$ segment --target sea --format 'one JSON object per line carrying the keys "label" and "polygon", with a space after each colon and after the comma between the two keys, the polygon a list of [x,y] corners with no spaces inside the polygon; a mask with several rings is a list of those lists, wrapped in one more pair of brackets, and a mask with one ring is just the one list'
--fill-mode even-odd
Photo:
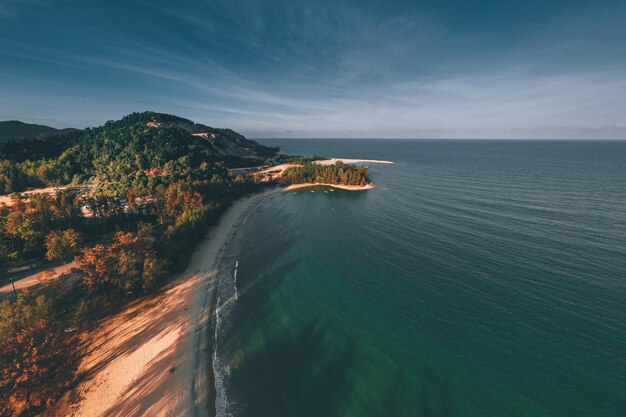
{"label": "sea", "polygon": [[223,259],[226,268],[219,287],[213,363],[216,375],[218,416],[275,417],[394,417],[398,416],[449,417],[615,417],[626,416],[626,141],[360,140],[265,139],[260,143],[280,147],[284,154],[391,160],[393,165],[369,164],[369,174],[378,189],[358,192],[317,188],[281,193],[263,202],[242,222]]}

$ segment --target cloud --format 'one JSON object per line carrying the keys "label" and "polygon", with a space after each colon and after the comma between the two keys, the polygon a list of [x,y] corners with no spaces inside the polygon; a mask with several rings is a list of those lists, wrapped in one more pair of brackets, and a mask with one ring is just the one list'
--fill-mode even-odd
{"label": "cloud", "polygon": [[[397,0],[382,3],[371,1],[312,2],[301,0],[234,0],[188,1],[177,7],[160,0],[124,2],[118,8],[99,0],[87,2],[30,0],[33,7],[22,7],[18,0],[0,1],[0,14],[13,17],[0,24],[0,90],[0,115],[18,112],[51,116],[61,123],[73,116],[76,125],[97,125],[124,112],[151,109],[180,114],[208,124],[231,127],[258,136],[288,135],[317,136],[426,137],[430,136],[538,136],[623,135],[622,117],[626,110],[626,59],[620,52],[626,31],[608,11],[620,9],[609,2],[591,9],[578,3],[567,8],[546,8],[543,3],[527,2],[507,12],[496,7],[485,14],[461,2],[452,6]],[[577,36],[577,26],[586,36]]]}

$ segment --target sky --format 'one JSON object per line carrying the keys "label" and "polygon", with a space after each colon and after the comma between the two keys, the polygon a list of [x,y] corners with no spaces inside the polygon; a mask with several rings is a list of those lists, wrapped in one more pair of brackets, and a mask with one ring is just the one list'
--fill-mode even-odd
{"label": "sky", "polygon": [[97,126],[136,111],[149,110],[173,114],[216,127],[228,127],[251,137],[410,138],[483,138],[626,139],[626,0],[581,1],[439,0],[177,0],[0,0],[0,120],[19,120],[59,127]]}

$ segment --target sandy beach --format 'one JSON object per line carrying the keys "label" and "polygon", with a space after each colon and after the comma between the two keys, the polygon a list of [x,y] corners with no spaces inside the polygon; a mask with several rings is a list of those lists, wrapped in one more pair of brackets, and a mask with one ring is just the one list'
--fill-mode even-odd
{"label": "sandy beach", "polygon": [[353,191],[357,191],[368,190],[376,188],[374,184],[370,183],[362,186],[360,185],[345,185],[341,184],[319,183],[303,183],[301,184],[293,184],[288,186],[283,189],[283,191],[290,191],[305,188],[322,186],[335,188],[345,190]]}
{"label": "sandy beach", "polygon": [[327,159],[319,160],[314,162],[320,165],[333,165],[337,163],[337,162],[341,162],[345,164],[364,164],[368,163],[385,164],[393,164],[396,162],[385,160],[358,159],[348,158],[329,158]]}
{"label": "sandy beach", "polygon": [[218,225],[214,226],[195,251],[185,272],[158,294],[137,300],[120,312],[103,320],[81,337],[85,355],[79,366],[79,385],[44,415],[88,416],[209,416],[215,414],[213,374],[211,369],[212,337],[211,323],[214,307],[217,270],[223,249],[236,232],[239,222],[262,201],[281,190],[267,190],[236,201],[222,216]]}

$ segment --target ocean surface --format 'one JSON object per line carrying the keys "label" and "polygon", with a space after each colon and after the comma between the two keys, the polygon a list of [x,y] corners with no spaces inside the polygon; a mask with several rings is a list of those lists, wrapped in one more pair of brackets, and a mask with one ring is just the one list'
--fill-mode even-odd
{"label": "ocean surface", "polygon": [[230,270],[219,289],[216,364],[219,415],[259,417],[406,416],[442,417],[537,416],[587,417],[626,416],[626,142],[552,141],[307,140],[263,140],[287,153],[394,160],[396,165],[370,165],[370,177],[381,188],[361,193],[320,188],[284,193],[264,202],[243,223],[224,260]]}

